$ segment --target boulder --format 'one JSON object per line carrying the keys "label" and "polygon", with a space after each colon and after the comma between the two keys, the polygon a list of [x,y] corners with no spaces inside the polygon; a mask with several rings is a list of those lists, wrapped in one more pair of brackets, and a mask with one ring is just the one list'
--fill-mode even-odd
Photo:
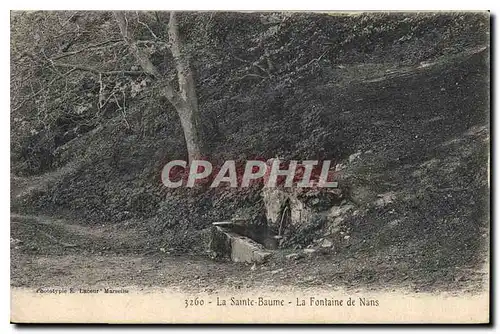
{"label": "boulder", "polygon": [[316,250],[312,248],[307,248],[303,250],[304,254],[310,255],[314,255],[312,254],[316,253]]}
{"label": "boulder", "polygon": [[324,239],[321,243],[321,247],[324,248],[331,248],[333,246],[333,242],[332,241],[328,239]]}

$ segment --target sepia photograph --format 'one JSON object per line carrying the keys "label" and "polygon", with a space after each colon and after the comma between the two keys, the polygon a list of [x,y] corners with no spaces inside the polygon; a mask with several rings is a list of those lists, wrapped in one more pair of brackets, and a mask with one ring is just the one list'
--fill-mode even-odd
{"label": "sepia photograph", "polygon": [[10,11],[10,286],[12,323],[271,324],[423,323],[482,324],[490,323],[490,12],[484,11],[93,11]]}

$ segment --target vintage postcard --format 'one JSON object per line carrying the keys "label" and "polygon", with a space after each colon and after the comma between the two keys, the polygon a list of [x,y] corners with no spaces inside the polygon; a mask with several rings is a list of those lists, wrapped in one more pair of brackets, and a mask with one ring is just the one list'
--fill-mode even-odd
{"label": "vintage postcard", "polygon": [[11,11],[10,75],[11,201],[10,230],[11,270],[11,323],[238,323],[242,324],[457,323],[490,323],[490,12],[340,12]]}

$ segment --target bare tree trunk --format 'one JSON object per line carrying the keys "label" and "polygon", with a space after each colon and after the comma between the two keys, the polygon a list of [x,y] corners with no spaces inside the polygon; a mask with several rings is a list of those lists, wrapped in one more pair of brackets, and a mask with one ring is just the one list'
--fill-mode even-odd
{"label": "bare tree trunk", "polygon": [[164,86],[163,92],[168,100],[175,108],[180,118],[181,124],[185,138],[189,161],[195,160],[201,158],[203,150],[202,128],[196,92],[196,86],[190,66],[189,61],[189,56],[185,51],[178,31],[178,27],[175,12],[171,11],[168,29],[169,43],[176,67],[179,91],[175,90],[166,78],[161,75],[149,58],[149,56],[140,49],[128,30],[128,22],[124,12],[115,12],[115,16],[123,38],[136,58],[143,71],[161,81]]}
{"label": "bare tree trunk", "polygon": [[199,116],[197,112],[193,110],[188,107],[185,108],[177,109],[181,122],[181,124],[185,138],[188,154],[188,158],[190,162],[194,160],[200,159],[202,156],[202,151],[201,128],[199,120]]}
{"label": "bare tree trunk", "polygon": [[168,27],[168,32],[170,47],[176,66],[180,96],[184,102],[182,108],[176,108],[180,117],[183,130],[185,137],[189,159],[190,161],[201,158],[202,150],[203,147],[201,117],[198,108],[198,104],[196,92],[196,86],[189,62],[189,55],[183,50],[183,44],[178,32],[178,27],[175,12],[171,11]]}

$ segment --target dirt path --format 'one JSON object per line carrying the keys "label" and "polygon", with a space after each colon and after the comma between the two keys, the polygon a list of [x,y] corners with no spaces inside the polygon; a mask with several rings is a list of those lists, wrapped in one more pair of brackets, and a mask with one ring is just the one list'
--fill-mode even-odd
{"label": "dirt path", "polygon": [[333,254],[318,254],[311,257],[290,261],[278,253],[267,263],[256,266],[226,262],[217,262],[202,256],[176,256],[141,248],[141,238],[132,236],[140,232],[135,228],[121,229],[119,233],[110,227],[91,227],[65,223],[60,220],[13,215],[11,226],[11,285],[17,287],[52,287],[56,286],[103,287],[109,286],[176,287],[187,291],[214,292],[222,288],[232,288],[237,289],[266,287],[271,289],[284,285],[331,288],[340,287],[350,290],[367,289],[405,289],[415,292],[440,290],[473,292],[482,290],[485,273],[472,268],[455,269],[444,267],[428,274],[421,268],[413,268],[404,262],[392,263],[383,258],[358,257],[348,258]]}

